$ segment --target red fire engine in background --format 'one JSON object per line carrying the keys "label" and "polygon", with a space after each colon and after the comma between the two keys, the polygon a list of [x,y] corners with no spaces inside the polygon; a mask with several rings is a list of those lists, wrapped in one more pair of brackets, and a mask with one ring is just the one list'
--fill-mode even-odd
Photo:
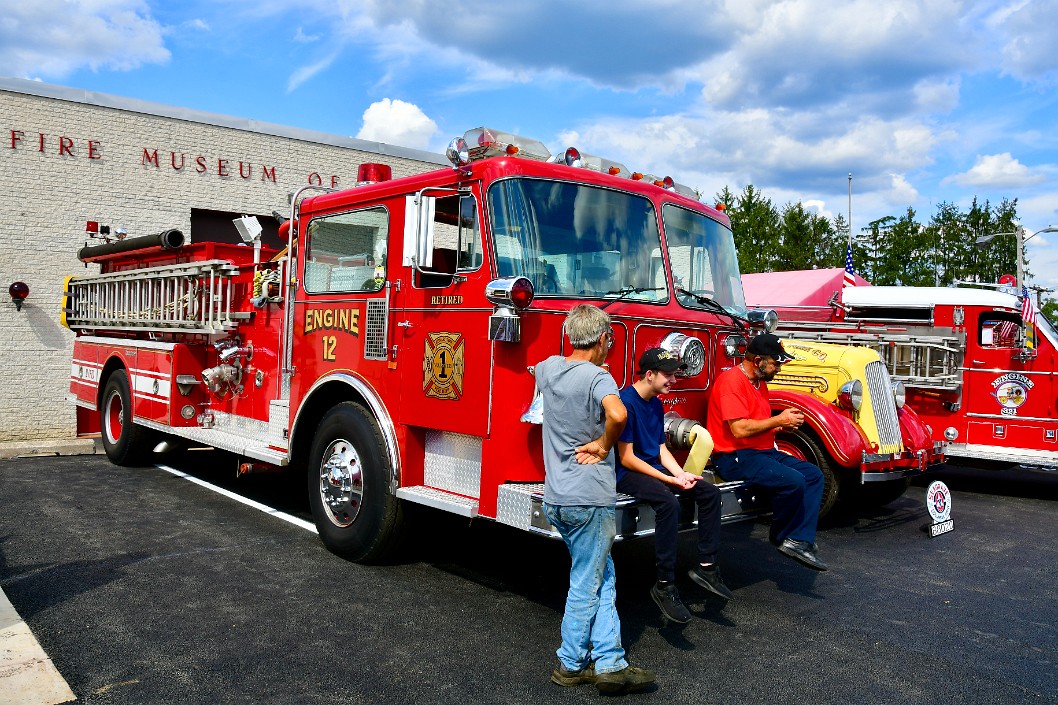
{"label": "red fire engine in background", "polygon": [[842,269],[743,275],[746,298],[753,306],[781,301],[782,335],[807,340],[863,345],[877,349],[892,376],[905,384],[907,401],[930,426],[934,440],[946,443],[945,455],[960,464],[1017,464],[1058,468],[1058,392],[1054,375],[1058,362],[1058,335],[1047,319],[1010,285],[1016,281],[1010,275],[995,289],[960,287],[924,287],[860,286],[841,288]]}
{"label": "red fire engine in background", "polygon": [[[534,397],[533,363],[569,350],[560,328],[570,306],[587,301],[605,307],[613,318],[615,341],[606,363],[619,386],[629,385],[642,350],[659,345],[680,356],[689,368],[665,403],[671,446],[688,448],[695,420],[704,420],[709,387],[718,373],[736,363],[765,312],[747,313],[728,218],[670,179],[631,173],[621,165],[569,149],[554,157],[538,142],[481,127],[454,141],[448,152],[454,168],[393,180],[384,165],[362,165],[358,187],[337,192],[306,186],[293,195],[290,216],[278,229],[286,248],[261,246],[259,221],[250,216],[235,220],[246,246],[205,241],[187,244],[179,231],[82,248],[80,258],[100,266],[100,273],[67,279],[63,322],[75,333],[70,398],[78,407],[78,432],[100,434],[108,457],[117,464],[143,464],[161,439],[175,437],[238,453],[248,471],[259,465],[288,466],[306,474],[312,512],[322,540],[334,551],[358,560],[378,559],[390,548],[402,521],[403,502],[415,502],[468,517],[482,517],[541,534],[556,535],[541,513],[543,469],[539,425],[520,421]],[[652,511],[623,496],[618,504],[620,536],[652,534]],[[717,479],[723,492],[725,521],[759,512],[749,488]]]}

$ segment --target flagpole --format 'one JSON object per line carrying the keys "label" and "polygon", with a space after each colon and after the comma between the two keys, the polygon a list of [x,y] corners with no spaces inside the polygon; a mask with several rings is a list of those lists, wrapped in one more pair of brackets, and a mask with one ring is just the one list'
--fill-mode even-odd
{"label": "flagpole", "polygon": [[848,175],[848,227],[849,231],[848,242],[848,246],[851,250],[852,240],[852,232],[853,234],[852,226],[851,213],[852,191],[852,175],[850,172]]}

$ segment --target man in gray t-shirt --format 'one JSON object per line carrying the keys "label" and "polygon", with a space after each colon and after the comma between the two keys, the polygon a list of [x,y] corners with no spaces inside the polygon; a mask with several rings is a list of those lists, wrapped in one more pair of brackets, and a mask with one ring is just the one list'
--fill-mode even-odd
{"label": "man in gray t-shirt", "polygon": [[586,304],[572,308],[563,326],[573,348],[570,356],[553,356],[536,365],[535,374],[543,405],[543,451],[545,467],[544,513],[568,546],[572,561],[569,589],[561,629],[562,643],[557,652],[559,666],[552,671],[551,682],[565,686],[593,683],[604,694],[631,692],[654,683],[654,673],[628,664],[620,640],[620,625],[615,606],[616,593],[614,570],[610,549],[615,537],[616,480],[612,450],[624,425],[627,415],[616,384],[607,370],[601,367],[614,340],[608,314],[597,307]]}
{"label": "man in gray t-shirt", "polygon": [[565,357],[555,355],[538,364],[536,368],[537,383],[544,398],[543,451],[546,471],[544,501],[555,506],[583,505],[608,507],[616,505],[615,454],[611,453],[594,464],[583,464],[577,461],[577,449],[589,440],[604,437],[606,417],[603,404],[606,397],[620,395],[616,382],[607,370],[587,360],[568,361]]}

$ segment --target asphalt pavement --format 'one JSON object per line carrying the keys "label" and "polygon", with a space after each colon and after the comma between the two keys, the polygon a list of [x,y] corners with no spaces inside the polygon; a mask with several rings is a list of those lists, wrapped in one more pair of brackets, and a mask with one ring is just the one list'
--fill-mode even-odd
{"label": "asphalt pavement", "polygon": [[[563,545],[485,521],[472,522],[427,510],[416,512],[408,545],[399,560],[384,566],[358,566],[330,554],[313,533],[155,467],[118,468],[99,455],[0,460],[0,585],[78,698],[84,703],[575,703],[601,698],[592,687],[562,688],[549,683],[568,577],[568,558]],[[1058,477],[1046,474],[978,472],[949,468],[936,475],[953,488],[953,533],[927,539],[923,483],[883,510],[840,513],[822,526],[817,541],[831,571],[815,574],[776,552],[768,543],[766,524],[742,523],[723,527],[720,565],[736,599],[725,605],[682,577],[693,561],[693,536],[683,537],[680,590],[696,618],[683,627],[664,624],[647,592],[653,579],[653,547],[649,539],[615,546],[622,635],[632,663],[658,671],[656,690],[626,697],[631,701],[750,703],[1058,703]],[[217,451],[194,451],[166,460],[175,467],[296,516],[308,518],[304,482],[276,474],[235,479],[235,460]]]}

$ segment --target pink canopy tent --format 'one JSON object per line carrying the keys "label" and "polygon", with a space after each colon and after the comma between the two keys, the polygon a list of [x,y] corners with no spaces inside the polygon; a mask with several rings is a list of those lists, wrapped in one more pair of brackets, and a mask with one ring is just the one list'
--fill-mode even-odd
{"label": "pink canopy tent", "polygon": [[[843,287],[844,268],[830,268],[824,269],[748,274],[741,276],[747,307],[776,308],[795,306],[826,306],[832,295]],[[857,286],[870,286],[869,282],[859,275],[854,275]]]}

